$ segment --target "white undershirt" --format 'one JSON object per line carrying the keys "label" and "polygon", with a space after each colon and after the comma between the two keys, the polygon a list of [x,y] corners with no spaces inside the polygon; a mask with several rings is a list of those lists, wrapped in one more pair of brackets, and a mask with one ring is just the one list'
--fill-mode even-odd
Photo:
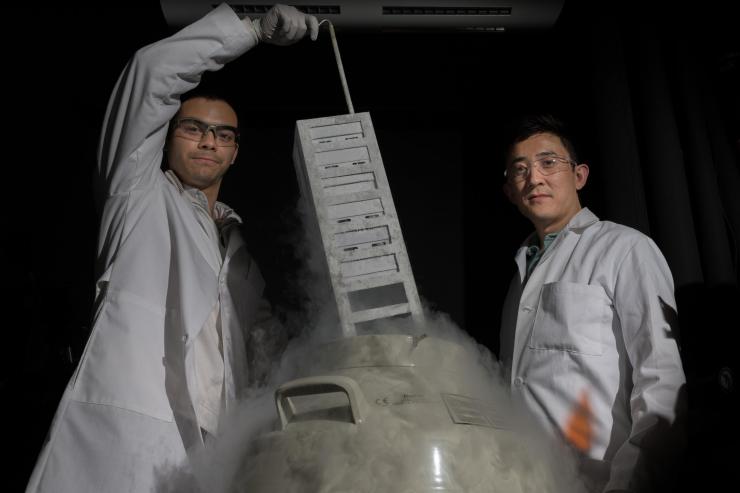
{"label": "white undershirt", "polygon": [[195,401],[195,411],[199,426],[211,434],[216,435],[219,420],[223,407],[223,393],[224,371],[223,351],[221,333],[220,305],[218,301],[205,323],[194,344],[194,359],[197,390],[197,395]]}
{"label": "white undershirt", "polygon": [[[216,435],[219,419],[224,407],[224,367],[220,305],[218,298],[194,343],[194,361],[196,381],[196,394],[194,398],[195,413],[199,426],[209,433]],[[208,262],[220,272],[223,261],[224,250],[220,242],[219,228],[208,210],[208,202],[204,193],[199,190],[183,185],[177,178],[172,171],[168,171],[169,178],[176,184],[191,201],[199,224],[206,238]],[[233,212],[223,204],[217,202],[213,212],[219,220]]]}

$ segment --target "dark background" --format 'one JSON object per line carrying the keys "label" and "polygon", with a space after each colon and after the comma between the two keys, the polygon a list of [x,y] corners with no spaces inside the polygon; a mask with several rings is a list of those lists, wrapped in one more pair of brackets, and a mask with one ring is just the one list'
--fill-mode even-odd
{"label": "dark background", "polygon": [[[633,220],[613,197],[632,191],[611,187],[615,159],[624,149],[606,145],[603,134],[610,66],[625,64],[625,88],[638,87],[646,76],[640,32],[655,35],[662,58],[675,61],[675,46],[689,46],[693,59],[691,71],[705,80],[704,93],[720,110],[716,118],[737,166],[740,149],[740,113],[737,18],[727,2],[705,2],[690,9],[633,2],[607,12],[577,1],[567,1],[555,28],[541,31],[476,34],[339,32],[339,42],[355,109],[371,113],[420,295],[433,307],[447,314],[481,343],[497,352],[500,306],[514,268],[512,256],[531,227],[502,196],[500,126],[512,116],[529,111],[552,111],[571,123],[582,160],[591,165],[591,175],[580,201],[603,219],[616,220],[650,233],[665,253],[676,279],[684,363],[689,381],[689,451],[680,479],[688,490],[707,491],[729,479],[736,457],[733,440],[737,433],[737,388],[727,384],[727,371],[737,379],[737,290],[737,238],[711,233],[697,241],[704,254],[704,245],[729,242],[732,264],[720,282],[692,271],[662,229],[678,230],[683,221],[695,223],[701,218],[689,207],[690,218],[678,208],[670,225],[652,211]],[[81,354],[88,334],[94,283],[97,220],[91,185],[98,135],[107,100],[120,71],[137,48],[171,34],[157,1],[136,7],[7,7],[3,16],[4,142],[5,213],[1,215],[5,351],[0,378],[6,444],[13,461],[3,464],[10,492],[24,488],[63,390]],[[221,198],[243,216],[248,243],[268,282],[267,295],[280,313],[298,309],[294,277],[301,264],[295,250],[297,217],[294,212],[298,191],[291,156],[295,120],[347,113],[327,32],[319,40],[285,48],[259,46],[205,81],[221,88],[236,101],[245,137],[237,164],[225,181]],[[650,100],[634,98],[632,119],[639,121],[650,109]],[[663,75],[669,88],[678,87],[682,75],[669,62]],[[663,182],[646,180],[644,196],[649,206]],[[623,54],[613,59],[606,55],[614,38],[620,40]],[[680,136],[687,125],[676,115]],[[724,201],[726,210],[738,207]]]}

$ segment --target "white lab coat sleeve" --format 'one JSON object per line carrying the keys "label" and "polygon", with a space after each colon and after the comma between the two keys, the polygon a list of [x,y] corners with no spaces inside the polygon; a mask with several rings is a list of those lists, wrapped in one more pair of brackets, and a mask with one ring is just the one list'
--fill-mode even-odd
{"label": "white lab coat sleeve", "polygon": [[98,149],[98,166],[96,176],[96,187],[101,204],[110,196],[127,193],[135,189],[151,187],[158,175],[169,122],[180,107],[180,95],[196,87],[204,71],[216,71],[258,43],[256,34],[250,23],[243,23],[227,4],[222,4],[207,15],[173,35],[138,50],[120,75],[108,104]]}
{"label": "white lab coat sleeve", "polygon": [[604,491],[617,490],[640,491],[653,480],[644,475],[650,468],[649,462],[655,459],[655,445],[667,440],[681,402],[679,395],[685,380],[677,343],[676,308],[672,275],[665,259],[653,241],[645,236],[641,236],[627,253],[618,268],[614,294],[615,309],[618,315],[625,347],[632,370],[632,387],[629,400],[632,427],[629,439],[618,449],[612,461],[609,481]]}

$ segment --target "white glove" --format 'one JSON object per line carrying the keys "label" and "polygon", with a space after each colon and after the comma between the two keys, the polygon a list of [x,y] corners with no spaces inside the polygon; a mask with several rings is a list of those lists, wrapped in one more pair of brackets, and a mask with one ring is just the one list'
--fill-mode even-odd
{"label": "white glove", "polygon": [[276,4],[261,18],[252,20],[253,26],[260,41],[272,44],[284,46],[292,44],[302,39],[308,30],[312,40],[316,40],[318,35],[319,28],[317,19],[313,16],[305,14],[291,6]]}

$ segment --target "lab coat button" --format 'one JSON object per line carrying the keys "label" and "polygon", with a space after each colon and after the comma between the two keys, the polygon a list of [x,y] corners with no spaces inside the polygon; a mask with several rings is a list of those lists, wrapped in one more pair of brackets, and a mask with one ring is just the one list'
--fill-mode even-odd
{"label": "lab coat button", "polygon": [[187,343],[188,337],[188,335],[186,334],[182,336],[182,342]]}
{"label": "lab coat button", "polygon": [[514,381],[515,386],[519,387],[523,385],[524,383],[524,379],[521,377],[516,377]]}
{"label": "lab coat button", "polygon": [[530,306],[523,306],[522,305],[521,310],[525,312],[529,312],[533,310],[532,309]]}

